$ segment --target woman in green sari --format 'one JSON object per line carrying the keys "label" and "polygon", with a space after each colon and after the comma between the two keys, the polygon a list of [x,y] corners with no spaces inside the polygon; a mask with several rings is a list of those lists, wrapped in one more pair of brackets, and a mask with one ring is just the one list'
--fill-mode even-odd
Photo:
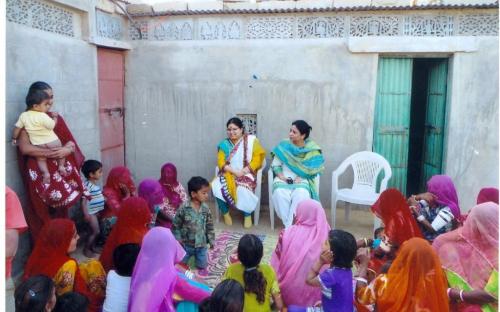
{"label": "woman in green sari", "polygon": [[448,295],[450,299],[452,311],[482,311],[486,312],[498,310],[497,302],[498,286],[498,222],[499,206],[492,202],[486,202],[472,208],[463,226],[453,231],[438,236],[434,241],[433,246],[439,256],[446,273],[449,286]]}
{"label": "woman in green sari", "polygon": [[274,175],[272,199],[277,214],[280,218],[286,228],[292,225],[293,219],[298,203],[306,199],[314,199],[319,201],[319,195],[316,190],[315,178],[324,171],[324,160],[320,146],[308,137],[312,128],[304,120],[298,120],[293,122],[289,132],[289,139],[282,140],[272,151],[273,160],[271,165]]}

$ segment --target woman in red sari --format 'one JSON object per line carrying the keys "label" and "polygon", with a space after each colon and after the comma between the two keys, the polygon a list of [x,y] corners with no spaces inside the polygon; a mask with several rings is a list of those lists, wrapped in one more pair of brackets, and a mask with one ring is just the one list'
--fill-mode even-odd
{"label": "woman in red sari", "polygon": [[[68,211],[82,196],[84,188],[79,172],[84,157],[65,122],[61,115],[58,116],[54,131],[64,146],[59,148],[49,149],[32,145],[25,130],[22,130],[18,140],[19,153],[18,161],[22,178],[25,184],[29,200],[26,207],[26,217],[32,236],[36,239],[43,225],[53,218],[67,218]],[[36,157],[47,157],[47,164],[51,178],[50,184],[44,187],[42,174],[37,164]],[[53,90],[46,82],[35,82],[30,87],[28,93],[43,90],[52,98],[50,104],[53,105]],[[58,172],[57,158],[66,158],[66,176],[61,176]],[[48,112],[51,117],[54,113]]]}
{"label": "woman in red sari", "polygon": [[135,197],[131,197],[123,201],[122,206],[118,214],[116,225],[113,228],[105,244],[99,260],[100,260],[106,272],[114,268],[113,261],[113,253],[115,248],[120,245],[130,243],[141,244],[144,236],[148,231],[151,220],[151,214],[147,203],[143,198]]}
{"label": "woman in red sari", "polygon": [[67,254],[74,252],[79,237],[75,227],[74,222],[68,219],[52,219],[43,227],[37,240],[33,251],[29,258],[25,268],[24,277],[26,279],[32,276],[41,274],[52,278],[55,284],[56,290],[56,295],[60,296],[68,292],[79,292],[90,300],[89,311],[98,311],[102,305],[104,298],[106,286],[106,275],[99,261],[92,259],[79,264],[76,260]]}
{"label": "woman in red sari", "polygon": [[121,208],[122,202],[131,196],[134,196],[136,188],[129,169],[123,166],[113,167],[109,173],[105,184],[103,188],[103,194],[105,198],[105,209],[101,212],[100,219],[101,236],[105,240],[109,234],[113,226],[116,222],[116,217]]}

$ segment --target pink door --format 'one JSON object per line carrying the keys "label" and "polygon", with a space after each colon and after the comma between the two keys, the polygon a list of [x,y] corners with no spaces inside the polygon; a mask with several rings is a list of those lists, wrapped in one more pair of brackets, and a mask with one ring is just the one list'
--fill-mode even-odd
{"label": "pink door", "polygon": [[99,114],[100,128],[101,150],[101,161],[103,164],[103,177],[105,181],[110,170],[116,166],[124,165],[124,72],[124,57],[123,52],[109,49],[98,48],[98,77],[99,99]]}

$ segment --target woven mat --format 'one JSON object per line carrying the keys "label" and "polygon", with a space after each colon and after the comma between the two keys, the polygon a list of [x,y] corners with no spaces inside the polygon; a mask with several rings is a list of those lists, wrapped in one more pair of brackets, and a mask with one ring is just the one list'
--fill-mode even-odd
{"label": "woven mat", "polygon": [[[240,238],[246,233],[225,230],[215,230],[216,237],[214,249],[209,249],[208,256],[208,276],[201,278],[209,287],[215,287],[220,281],[225,271],[230,264],[238,261],[237,256],[237,248]],[[261,263],[269,263],[273,251],[274,251],[278,238],[276,235],[256,234],[263,241],[264,251],[264,255]]]}

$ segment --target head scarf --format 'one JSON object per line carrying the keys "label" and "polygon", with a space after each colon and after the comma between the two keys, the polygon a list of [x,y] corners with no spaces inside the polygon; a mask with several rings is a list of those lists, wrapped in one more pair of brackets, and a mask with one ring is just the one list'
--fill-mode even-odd
{"label": "head scarf", "polygon": [[385,290],[377,301],[377,309],[380,311],[390,312],[405,311],[440,311],[444,312],[449,311],[449,304],[447,294],[447,281],[438,257],[428,242],[420,238],[412,238],[403,244],[396,258],[392,264],[387,275],[387,285]]}
{"label": "head scarf", "polygon": [[131,193],[135,191],[135,186],[129,169],[123,166],[113,167],[109,173],[104,188],[111,189],[121,194],[120,184],[124,184],[129,189]]}
{"label": "head scarf", "polygon": [[462,227],[450,232],[438,236],[434,241],[433,246],[439,256],[444,267],[456,273],[466,280],[473,289],[483,289],[487,282],[493,269],[498,270],[498,249],[499,205],[492,202],[486,202],[472,208]]}
{"label": "head scarf", "polygon": [[176,240],[169,229],[161,227],[155,227],[148,232],[143,240],[142,246],[135,265],[131,281],[129,298],[128,311],[155,311],[175,312],[172,296],[177,277],[177,274],[174,265],[184,257],[185,252]]}
{"label": "head scarf", "polygon": [[76,233],[74,222],[68,219],[54,219],[45,224],[45,225],[42,229],[33,251],[30,256],[24,271],[24,277],[28,278],[35,275],[41,274],[53,278],[64,263],[73,259],[68,256],[68,249],[75,233]]}
{"label": "head scarf", "polygon": [[372,212],[379,218],[381,219],[384,225],[384,230],[385,234],[389,239],[392,244],[400,246],[407,240],[414,237],[423,237],[419,227],[418,226],[403,195],[395,188],[384,190],[376,202],[371,208]]}
{"label": "head scarf", "polygon": [[277,255],[277,250],[274,251],[271,260],[271,264],[276,272],[284,302],[288,305],[311,306],[321,299],[321,293],[319,288],[312,287],[304,284],[310,268],[319,257],[323,244],[328,238],[328,233],[330,229],[324,210],[318,201],[308,199],[299,203],[296,213],[296,223],[283,232],[281,241],[280,256]]}
{"label": "head scarf", "polygon": [[113,253],[116,247],[122,244],[132,243],[141,244],[143,237],[147,233],[149,224],[151,220],[151,214],[149,210],[147,202],[143,198],[135,197],[130,197],[123,201],[122,207],[118,214],[116,223],[107,239],[99,260],[100,260],[106,272],[114,267],[113,260]]}
{"label": "head scarf", "polygon": [[490,201],[499,204],[499,190],[496,188],[484,188],[482,189],[481,189],[477,197],[477,203],[478,205]]}
{"label": "head scarf", "polygon": [[163,204],[164,198],[164,193],[161,184],[157,180],[153,179],[145,179],[139,184],[138,191],[138,195],[147,201],[150,211],[150,212],[154,212],[155,206]]}
{"label": "head scarf", "polygon": [[427,191],[437,196],[437,203],[440,205],[449,207],[455,218],[460,221],[461,219],[461,215],[460,208],[458,202],[458,198],[454,184],[450,177],[446,175],[433,175],[427,183]]}
{"label": "head scarf", "polygon": [[[162,186],[165,195],[168,199],[169,204],[177,208],[182,204],[182,199],[180,195],[173,189],[179,185],[179,183],[177,180],[177,170],[174,164],[170,163],[167,163],[162,166],[161,171],[161,176],[159,182]],[[169,171],[174,174],[170,176],[168,173]]]}

